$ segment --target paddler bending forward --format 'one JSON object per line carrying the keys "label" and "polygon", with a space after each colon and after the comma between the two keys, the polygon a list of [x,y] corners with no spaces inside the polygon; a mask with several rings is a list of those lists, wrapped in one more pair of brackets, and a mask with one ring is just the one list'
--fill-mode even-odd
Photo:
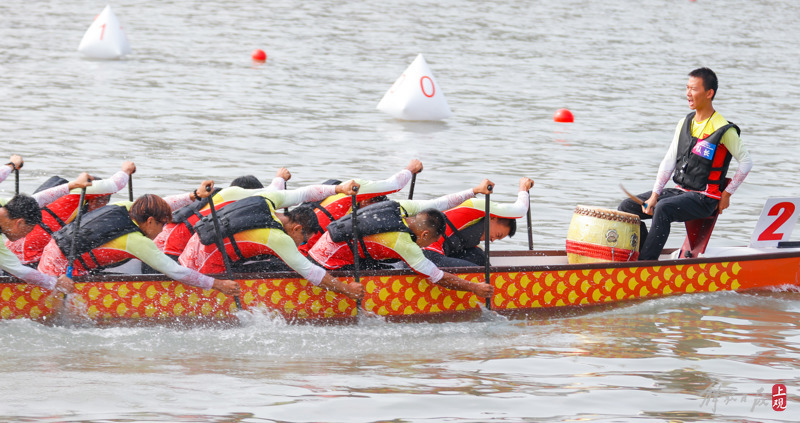
{"label": "paddler bending forward", "polygon": [[131,259],[137,259],[175,280],[205,289],[215,289],[227,295],[239,295],[240,287],[235,281],[216,279],[179,265],[159,250],[153,240],[170,220],[173,211],[191,202],[204,198],[211,193],[207,188],[213,187],[213,181],[204,181],[198,189],[191,193],[163,198],[152,194],[143,195],[133,203],[126,201],[103,207],[88,213],[82,218],[80,231],[73,222],[53,234],[53,238],[44,249],[38,270],[49,275],[59,275],[64,273],[68,263],[73,236],[77,236],[74,269],[74,275],[82,275],[108,267],[116,266]]}
{"label": "paddler bending forward", "polygon": [[171,222],[168,223],[154,241],[159,249],[176,261],[185,248],[194,232],[193,226],[203,217],[211,214],[209,200],[213,200],[216,209],[219,210],[236,201],[261,191],[267,192],[285,189],[286,182],[291,178],[291,173],[285,168],[280,168],[269,186],[265,188],[255,176],[247,175],[234,179],[231,183],[229,188],[221,189],[216,189],[212,196],[185,206],[173,213]]}
{"label": "paddler bending forward", "polygon": [[[481,184],[473,189],[432,200],[424,201],[415,200],[383,201],[358,210],[357,219],[359,265],[364,268],[374,268],[377,262],[402,260],[418,273],[424,276],[431,282],[450,289],[472,292],[481,297],[488,297],[493,293],[493,286],[483,283],[473,283],[441,270],[423,254],[422,248],[429,246],[445,233],[445,218],[441,211],[459,204],[478,193],[487,194],[490,181],[484,180]],[[309,252],[308,256],[329,270],[352,268],[354,261],[352,244],[353,240],[353,230],[352,213],[330,224],[327,231]]]}
{"label": "paddler bending forward", "polygon": [[[446,226],[445,234],[429,246],[424,248],[424,255],[438,266],[444,267],[484,266],[485,262],[485,254],[479,246],[486,236],[484,223],[485,213],[485,199],[472,198],[467,200],[455,207],[444,211]],[[528,210],[530,202],[529,190],[533,187],[534,181],[524,176],[519,183],[519,190],[516,202],[510,204],[490,202],[490,220],[489,231],[490,243],[513,235],[516,231],[516,219],[523,217]]]}
{"label": "paddler bending forward", "polygon": [[[23,238],[41,223],[42,215],[40,208],[68,193],[71,189],[84,188],[91,185],[88,174],[82,173],[76,180],[40,192],[31,197],[23,194],[17,195],[10,200],[0,199],[0,230],[7,240],[13,242]],[[0,269],[28,283],[42,287],[49,290],[57,290],[67,294],[73,290],[72,280],[63,275],[57,278],[52,275],[42,273],[32,268],[23,265],[15,255],[7,248],[4,243],[0,243]]]}
{"label": "paddler bending forward", "polygon": [[[317,232],[318,223],[311,207],[297,207],[286,213],[279,213],[278,210],[305,202],[319,201],[336,194],[353,195],[358,184],[353,180],[337,185],[314,185],[294,190],[276,191],[260,191],[227,205],[218,212],[218,217],[228,223],[221,227],[224,247],[236,272],[293,270],[313,284],[332,291],[344,294],[353,299],[363,297],[363,287],[356,282],[345,283],[333,277],[322,268],[312,264],[297,248]],[[204,273],[220,273],[225,271],[224,258],[217,246],[216,237],[211,216],[206,216],[194,225],[195,234],[191,237],[179,259],[180,264]],[[238,197],[236,190],[230,187],[226,200]],[[239,194],[244,194],[246,190],[239,189]]]}
{"label": "paddler bending forward", "polygon": [[[46,206],[42,206],[42,218],[38,226],[23,238],[13,242],[9,241],[5,244],[19,259],[23,264],[36,268],[45,247],[51,239],[51,235],[76,217],[79,205],[81,190],[76,188]],[[86,189],[83,207],[85,211],[91,211],[107,205],[112,194],[125,187],[131,174],[135,172],[136,168],[134,162],[124,161],[120,170],[108,179],[100,179],[92,177],[92,185]],[[57,176],[53,176],[38,188],[34,194],[67,181]]]}

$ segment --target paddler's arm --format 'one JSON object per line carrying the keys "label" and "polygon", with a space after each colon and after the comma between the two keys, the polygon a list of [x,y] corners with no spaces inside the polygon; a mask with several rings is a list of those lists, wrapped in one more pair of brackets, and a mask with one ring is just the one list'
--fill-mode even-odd
{"label": "paddler's arm", "polygon": [[270,185],[263,190],[268,191],[277,191],[286,189],[286,182],[291,179],[291,174],[288,169],[281,167],[277,172]]}
{"label": "paddler's arm", "polygon": [[337,279],[326,272],[318,286],[319,286],[328,290],[342,294],[354,300],[358,300],[364,297],[364,292],[363,285],[356,282],[345,283]]}
{"label": "paddler's arm", "polygon": [[[517,200],[513,203],[503,203],[491,202],[490,207],[490,212],[492,215],[504,218],[515,219],[523,217],[527,213],[530,203],[530,196],[529,191],[534,185],[534,181],[526,177],[521,177],[519,184],[519,190]],[[473,206],[481,210],[485,210],[485,200],[481,199],[473,200]]]}
{"label": "paddler's arm", "polygon": [[5,166],[0,167],[0,182],[4,181],[14,170],[18,170],[24,165],[24,161],[20,155],[14,154],[10,156],[9,161]]}
{"label": "paddler's arm", "polygon": [[344,183],[337,185],[312,185],[293,190],[279,191],[261,194],[272,201],[277,209],[294,206],[305,202],[319,201],[335,194],[342,194],[351,195],[356,193],[353,189],[359,186],[353,179]]}
{"label": "paddler's arm", "polygon": [[466,291],[471,292],[480,297],[486,298],[492,295],[494,290],[493,286],[485,283],[472,283],[460,278],[453,274],[445,272],[443,272],[443,278],[436,283],[439,285],[446,288],[461,291]]}
{"label": "paddler's arm", "polygon": [[491,192],[487,189],[489,185],[495,184],[486,178],[480,184],[473,188],[459,192],[442,196],[431,200],[398,200],[398,202],[408,214],[410,216],[415,215],[423,210],[431,208],[441,211],[447,210],[455,207],[467,200],[473,198],[478,194],[486,194]]}
{"label": "paddler's arm", "polygon": [[423,171],[423,166],[420,160],[412,159],[405,169],[384,180],[376,181],[358,180],[360,187],[358,192],[359,198],[363,195],[372,194],[386,195],[394,193],[404,188],[411,180],[413,175]]}
{"label": "paddler's arm", "polygon": [[481,283],[472,283],[458,277],[450,273],[445,272],[438,268],[435,264],[425,257],[419,246],[413,242],[408,233],[401,233],[393,250],[414,270],[424,276],[431,282],[446,288],[455,290],[472,292],[479,296],[484,297],[492,294],[494,288],[490,285]]}
{"label": "paddler's arm", "polygon": [[63,196],[68,194],[71,190],[81,188],[87,188],[92,185],[91,179],[89,173],[83,172],[74,180],[40,192],[33,195],[33,198],[36,199],[40,207],[43,207],[49,204]]}
{"label": "paddler's arm", "polygon": [[314,285],[339,293],[343,294],[353,299],[358,299],[363,297],[363,286],[354,282],[347,284],[338,280],[332,276],[323,268],[314,264],[301,254],[291,237],[281,230],[275,229],[271,229],[267,243],[267,247],[274,251],[277,256],[292,269]]}
{"label": "paddler's arm", "polygon": [[30,284],[35,285],[50,290],[56,289],[61,292],[65,293],[69,293],[73,291],[73,281],[64,275],[57,277],[44,274],[33,268],[22,265],[17,257],[9,250],[4,245],[0,245],[0,268],[12,275]]}
{"label": "paddler's arm", "polygon": [[214,180],[204,180],[200,185],[200,186],[193,191],[188,193],[180,194],[164,197],[163,198],[170,207],[173,212],[196,201],[209,196],[213,193],[214,185]]}
{"label": "paddler's arm", "polygon": [[231,296],[240,294],[241,289],[236,281],[221,279],[216,279],[180,265],[160,251],[152,240],[146,238],[143,234],[136,232],[127,235],[128,239],[126,246],[127,251],[154,269],[179,282],[205,289],[215,289],[227,295]]}
{"label": "paddler's arm", "polygon": [[[112,194],[117,192],[124,188],[127,185],[130,175],[135,172],[136,168],[134,163],[130,161],[125,161],[122,165],[121,170],[115,173],[112,177],[107,179],[93,180],[91,186],[86,189],[86,194],[88,195],[92,194],[97,195]],[[69,192],[72,194],[80,194],[80,189],[76,189]]]}

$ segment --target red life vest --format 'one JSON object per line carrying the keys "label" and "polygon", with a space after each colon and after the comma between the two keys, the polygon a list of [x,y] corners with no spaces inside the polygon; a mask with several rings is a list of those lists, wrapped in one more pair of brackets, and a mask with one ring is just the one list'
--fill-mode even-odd
{"label": "red life vest", "polygon": [[[483,219],[485,218],[485,210],[477,208],[471,205],[465,205],[472,199],[460,205],[444,212],[447,224],[445,234],[432,244],[424,249],[447,255],[454,254],[465,249],[478,246],[484,231]],[[516,219],[521,216],[501,216],[490,212],[490,217]]]}
{"label": "red life vest", "polygon": [[[168,223],[154,241],[158,247],[162,251],[167,255],[178,256],[182,253],[194,232],[193,226],[202,218],[211,214],[211,210],[208,206],[208,201],[200,201],[195,204],[191,204],[178,210],[173,213],[173,222]],[[229,204],[235,203],[233,201],[228,201],[215,204],[215,209],[219,210]]]}

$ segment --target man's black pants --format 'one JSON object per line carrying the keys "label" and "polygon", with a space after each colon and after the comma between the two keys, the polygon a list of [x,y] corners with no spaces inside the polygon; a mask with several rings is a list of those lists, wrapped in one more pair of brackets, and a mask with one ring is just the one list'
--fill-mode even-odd
{"label": "man's black pants", "polygon": [[[642,220],[653,219],[649,233],[643,220],[641,223],[641,244],[639,256],[639,260],[657,260],[669,236],[672,222],[682,222],[712,216],[720,201],[696,192],[686,192],[673,187],[663,190],[657,201],[653,215],[651,216],[644,213],[641,206],[631,199],[626,199],[619,205],[618,210],[639,216]],[[652,192],[646,192],[636,196],[644,201],[649,199]]]}

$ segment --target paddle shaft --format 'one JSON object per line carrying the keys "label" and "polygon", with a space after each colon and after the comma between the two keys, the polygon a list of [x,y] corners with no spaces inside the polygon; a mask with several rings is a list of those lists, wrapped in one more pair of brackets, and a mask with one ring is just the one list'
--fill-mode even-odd
{"label": "paddle shaft", "polygon": [[19,193],[19,168],[18,170],[15,166],[14,170],[15,176],[15,195],[18,195]]}
{"label": "paddle shaft", "polygon": [[[208,200],[209,207],[211,211],[212,219],[216,235],[218,248],[222,255],[226,271],[226,276],[233,281],[233,274],[230,259],[225,248],[224,243],[219,225],[215,207],[213,201],[213,196],[209,196]],[[239,296],[234,296],[234,300],[238,309],[243,310]],[[206,188],[210,193],[210,185]]]}
{"label": "paddle shaft", "polygon": [[[360,259],[358,246],[359,244],[359,240],[357,220],[357,213],[358,209],[357,194],[352,194],[351,198],[352,204],[352,212],[353,234],[353,241],[354,273],[354,278],[355,282],[360,284],[360,277],[359,270],[360,266],[359,259]],[[361,309],[361,300],[357,299],[357,308]],[[357,187],[353,189],[357,192]]]}
{"label": "paddle shaft", "polygon": [[[284,190],[288,190],[288,184],[285,180],[284,185]],[[289,211],[288,207],[285,207],[284,210],[284,214],[288,213]]]}
{"label": "paddle shaft", "polygon": [[66,273],[67,277],[71,279],[73,278],[74,266],[74,261],[78,258],[75,252],[77,236],[79,231],[82,217],[86,192],[86,188],[85,187],[81,189],[80,198],[78,206],[77,213],[74,223],[75,223],[75,228],[71,242],[70,251]]}
{"label": "paddle shaft", "polygon": [[408,199],[411,200],[413,199],[414,190],[415,186],[416,178],[416,174],[413,174],[412,177],[410,185],[410,187]]}
{"label": "paddle shaft", "polygon": [[532,223],[531,208],[529,203],[529,206],[527,212],[527,216],[528,238],[528,246],[530,251],[534,250],[533,244]]}
{"label": "paddle shaft", "polygon": [[133,191],[132,180],[132,175],[129,175],[128,184],[128,193],[129,201],[132,202],[134,201]]}
{"label": "paddle shaft", "polygon": [[[491,277],[490,264],[490,194],[486,194],[485,199],[484,235],[485,265],[485,283],[491,284],[490,275]],[[485,304],[488,309],[491,309],[491,295],[485,299]],[[493,188],[492,185],[488,185],[487,189],[491,192]]]}

